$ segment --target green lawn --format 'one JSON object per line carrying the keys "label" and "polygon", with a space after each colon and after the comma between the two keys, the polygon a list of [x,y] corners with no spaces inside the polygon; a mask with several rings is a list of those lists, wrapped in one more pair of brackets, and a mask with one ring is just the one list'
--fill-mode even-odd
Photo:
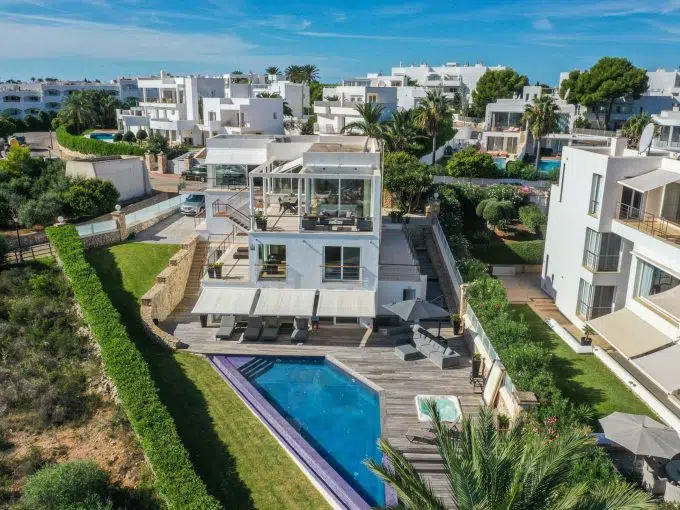
{"label": "green lawn", "polygon": [[87,253],[113,303],[122,315],[131,336],[148,362],[163,401],[175,420],[179,433],[189,452],[192,460],[211,493],[223,503],[225,508],[242,509],[319,509],[328,507],[324,499],[266,429],[253,415],[204,358],[184,352],[171,353],[155,345],[147,337],[141,325],[138,300],[152,285],[155,277],[167,264],[169,258],[178,250],[179,246],[136,243],[132,242],[110,247],[91,250]]}
{"label": "green lawn", "polygon": [[616,411],[654,416],[653,412],[601,362],[593,355],[579,355],[569,348],[543,321],[528,305],[512,305],[517,314],[521,314],[529,327],[533,338],[552,350],[554,357],[553,367],[558,385],[566,397],[576,403],[587,403],[595,409],[597,419]]}
{"label": "green lawn", "polygon": [[483,262],[489,264],[525,264],[529,265],[542,263],[544,248],[544,240],[510,241],[504,241],[500,240],[487,244],[477,244],[471,246],[472,255]]}

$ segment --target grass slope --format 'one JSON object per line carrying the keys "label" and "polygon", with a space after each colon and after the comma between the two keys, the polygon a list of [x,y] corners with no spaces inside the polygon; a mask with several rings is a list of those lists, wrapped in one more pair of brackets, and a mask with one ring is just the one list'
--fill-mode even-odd
{"label": "grass slope", "polygon": [[653,412],[598,359],[591,355],[580,355],[571,350],[543,321],[528,305],[512,305],[513,309],[522,316],[529,327],[533,339],[552,350],[554,356],[553,367],[558,385],[566,397],[576,403],[587,403],[595,409],[597,419],[603,417],[615,411],[655,416]]}
{"label": "grass slope", "polygon": [[150,367],[162,400],[174,419],[179,433],[190,454],[191,460],[210,491],[226,508],[251,509],[316,509],[327,508],[327,503],[266,429],[252,414],[203,357],[181,352],[173,354],[153,344],[145,335],[139,315],[139,299],[152,285],[155,277],[167,264],[168,260],[179,248],[174,245],[127,243],[88,251],[88,260],[95,268],[107,293],[122,316],[130,335],[143,353]]}

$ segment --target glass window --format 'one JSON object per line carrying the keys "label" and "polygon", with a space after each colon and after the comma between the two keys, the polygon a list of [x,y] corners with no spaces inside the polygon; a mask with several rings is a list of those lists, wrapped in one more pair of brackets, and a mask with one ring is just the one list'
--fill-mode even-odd
{"label": "glass window", "polygon": [[371,217],[371,179],[312,179],[312,213],[321,216],[354,218],[355,217]]}
{"label": "glass window", "polygon": [[223,186],[246,185],[247,165],[215,165],[215,186]]}
{"label": "glass window", "polygon": [[356,281],[360,280],[361,272],[361,259],[359,247],[348,247],[326,246],[324,249],[324,254],[323,279],[329,281]]}
{"label": "glass window", "polygon": [[584,249],[583,265],[592,271],[605,272],[613,272],[618,271],[620,250],[621,246],[621,239],[618,235],[611,233],[599,233],[587,227]]}
{"label": "glass window", "polygon": [[638,269],[636,289],[636,297],[646,297],[664,292],[673,288],[680,284],[680,279],[679,279],[644,261],[638,260]]}
{"label": "glass window", "polygon": [[600,196],[602,180],[602,176],[598,174],[593,174],[592,178],[591,193],[590,199],[589,214],[598,214],[600,207]]}
{"label": "glass window", "polygon": [[592,286],[581,278],[579,285],[579,290],[576,313],[581,318],[585,320],[589,320],[611,313],[614,300],[616,286]]}
{"label": "glass window", "polygon": [[259,245],[258,249],[259,267],[259,279],[286,278],[286,245]]}

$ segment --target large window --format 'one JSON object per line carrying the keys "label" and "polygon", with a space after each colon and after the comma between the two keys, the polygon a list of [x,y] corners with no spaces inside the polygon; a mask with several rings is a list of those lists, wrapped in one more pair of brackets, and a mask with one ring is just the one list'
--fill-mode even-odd
{"label": "large window", "polygon": [[628,219],[640,219],[643,217],[641,208],[642,204],[643,195],[641,192],[625,186],[622,188],[621,205],[619,213],[619,219],[627,220]]}
{"label": "large window", "polygon": [[215,165],[215,186],[245,186],[248,169],[247,165]]}
{"label": "large window", "polygon": [[595,215],[599,213],[600,207],[600,199],[602,180],[602,176],[598,174],[593,174],[592,179],[590,201],[589,210],[589,214]]}
{"label": "large window", "polygon": [[286,245],[259,245],[258,254],[260,263],[258,277],[260,279],[285,279],[287,275],[286,256]]}
{"label": "large window", "polygon": [[593,286],[581,278],[579,286],[579,292],[576,312],[579,317],[585,320],[590,320],[611,313],[613,305],[616,287],[614,286]]}
{"label": "large window", "polygon": [[642,260],[639,260],[635,295],[638,297],[646,297],[664,292],[673,288],[680,284],[680,279]]}
{"label": "large window", "polygon": [[312,184],[312,208],[317,215],[322,216],[351,218],[356,217],[371,217],[371,179],[313,179]]}
{"label": "large window", "polygon": [[361,274],[361,263],[360,248],[356,247],[349,247],[327,246],[324,249],[323,279],[327,281],[356,281],[360,280]]}
{"label": "large window", "polygon": [[619,265],[619,258],[621,246],[621,239],[618,235],[611,233],[599,233],[587,227],[584,250],[583,261],[583,265],[592,271],[603,272],[614,272],[618,271]]}

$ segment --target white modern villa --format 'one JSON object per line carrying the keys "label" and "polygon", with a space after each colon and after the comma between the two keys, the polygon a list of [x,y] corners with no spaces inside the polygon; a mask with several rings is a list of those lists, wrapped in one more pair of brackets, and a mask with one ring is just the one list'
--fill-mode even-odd
{"label": "white modern villa", "polygon": [[205,219],[197,227],[197,231],[211,246],[198,300],[192,312],[203,316],[206,324],[220,320],[220,315],[273,317],[282,322],[293,322],[294,318],[318,316],[321,321],[371,326],[375,317],[386,313],[380,305],[411,298],[425,297],[428,277],[420,274],[415,256],[400,225],[383,225],[381,214],[382,181],[381,172],[381,155],[372,139],[355,136],[233,136],[221,135],[207,140],[208,180],[200,194],[205,195]]}
{"label": "white modern villa", "polygon": [[669,111],[663,111],[658,114],[652,116],[653,122],[658,126],[652,143],[653,148],[675,152],[680,152],[680,109],[676,108]]}
{"label": "white modern villa", "polygon": [[123,101],[130,99],[140,99],[136,78],[119,78],[109,83],[74,81],[58,81],[26,82],[15,84],[0,84],[0,113],[8,117],[21,119],[27,115],[36,115],[42,111],[57,112],[66,98],[75,91],[94,90],[106,91]]}
{"label": "white modern villa", "polygon": [[254,75],[248,74],[252,90],[252,96],[255,97],[262,93],[277,94],[288,104],[295,118],[302,119],[310,107],[310,96],[309,85],[306,83],[296,83],[286,80],[284,76],[280,75]]}
{"label": "white modern villa", "polygon": [[382,106],[382,121],[390,118],[392,113],[397,107],[397,87],[389,86],[342,85],[337,87],[323,88],[323,94],[324,100],[314,102],[314,112],[317,116],[317,132],[324,134],[341,134],[346,125],[362,120],[357,109],[357,105],[368,103],[378,104]]}
{"label": "white modern villa", "polygon": [[680,379],[676,371],[680,363],[680,213],[680,161],[662,152],[641,153],[626,148],[627,139],[615,137],[608,148],[564,147],[559,183],[552,186],[542,281],[542,288],[554,298],[556,306],[572,322],[582,328],[587,322],[615,349],[621,359],[631,363],[672,399],[680,388]]}

